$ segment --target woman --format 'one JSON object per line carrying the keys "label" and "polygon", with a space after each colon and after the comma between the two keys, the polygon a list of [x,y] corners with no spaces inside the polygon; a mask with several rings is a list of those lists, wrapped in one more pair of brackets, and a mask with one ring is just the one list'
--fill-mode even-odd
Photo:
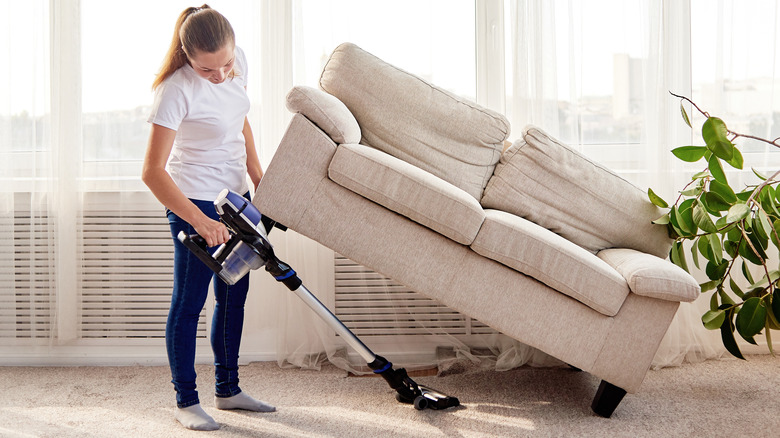
{"label": "woman", "polygon": [[144,162],[142,179],[166,209],[174,242],[174,287],[166,328],[166,345],[177,401],[175,417],[185,428],[201,430],[215,430],[220,426],[201,408],[196,388],[195,355],[198,318],[207,297],[209,285],[214,277],[216,303],[212,322],[211,341],[215,359],[216,391],[215,404],[218,409],[241,409],[271,413],[276,409],[242,392],[238,385],[238,354],[244,315],[244,305],[248,289],[248,275],[231,287],[221,281],[175,237],[182,231],[201,235],[212,248],[229,240],[229,231],[218,219],[213,203],[220,191],[227,188],[249,197],[248,174],[256,190],[263,174],[255,148],[252,132],[246,116],[250,105],[246,94],[247,68],[243,51],[236,46],[233,29],[225,17],[207,5],[184,10],[177,20],[173,40],[164,60],[161,71],[154,81],[155,99],[150,118],[151,132]]}

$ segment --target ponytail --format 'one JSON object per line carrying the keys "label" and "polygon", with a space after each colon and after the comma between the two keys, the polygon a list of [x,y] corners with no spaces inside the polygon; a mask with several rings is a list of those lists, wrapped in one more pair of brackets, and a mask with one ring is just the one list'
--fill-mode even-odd
{"label": "ponytail", "polygon": [[[164,59],[160,71],[153,82],[152,89],[156,89],[161,84],[177,70],[188,63],[188,56],[194,56],[196,52],[214,53],[229,43],[235,45],[235,37],[232,27],[225,17],[205,3],[200,7],[190,7],[184,10],[177,19],[172,40]],[[235,76],[232,71],[230,77]]]}

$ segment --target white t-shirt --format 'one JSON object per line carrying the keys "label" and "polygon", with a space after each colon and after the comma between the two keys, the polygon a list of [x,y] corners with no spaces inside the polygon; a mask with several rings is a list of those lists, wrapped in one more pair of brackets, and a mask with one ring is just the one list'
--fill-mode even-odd
{"label": "white t-shirt", "polygon": [[245,139],[242,132],[245,118],[251,106],[245,89],[247,82],[247,62],[242,49],[235,47],[235,77],[219,84],[215,84],[199,76],[189,64],[178,69],[156,89],[153,107],[148,122],[177,131],[166,169],[176,184],[189,199],[213,201],[223,189],[227,188],[241,194],[248,192]]}

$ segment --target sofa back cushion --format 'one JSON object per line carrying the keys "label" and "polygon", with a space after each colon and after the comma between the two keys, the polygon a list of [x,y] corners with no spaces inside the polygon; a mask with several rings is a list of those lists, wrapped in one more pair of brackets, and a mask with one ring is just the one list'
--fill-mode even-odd
{"label": "sofa back cushion", "polygon": [[606,168],[592,161],[535,127],[526,127],[521,138],[504,152],[493,177],[488,184],[481,202],[483,207],[506,211],[536,223],[595,253],[605,248],[629,248],[666,258],[672,243],[664,226],[651,223],[664,213],[651,203],[643,191]]}
{"label": "sofa back cushion", "polygon": [[503,142],[509,134],[510,126],[506,118],[495,112],[452,94],[381,60],[351,43],[344,43],[335,49],[325,67],[320,79],[320,87],[343,102],[358,121],[362,135],[361,143],[374,147],[431,173],[465,191],[477,200],[481,199],[482,193],[501,155]]}

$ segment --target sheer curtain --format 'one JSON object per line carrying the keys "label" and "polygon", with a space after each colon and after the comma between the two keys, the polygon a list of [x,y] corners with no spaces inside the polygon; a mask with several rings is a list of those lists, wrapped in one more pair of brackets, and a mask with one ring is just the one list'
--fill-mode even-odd
{"label": "sheer curtain", "polygon": [[56,329],[55,318],[57,302],[53,290],[56,280],[55,262],[58,258],[58,247],[35,242],[50,242],[54,232],[54,223],[50,214],[55,198],[49,194],[55,186],[52,169],[56,169],[51,144],[53,125],[50,100],[50,74],[52,61],[49,57],[49,3],[39,1],[26,3],[6,2],[0,7],[0,61],[4,67],[0,72],[0,192],[0,285],[0,347],[22,345],[45,346],[49,344]]}
{"label": "sheer curtain", "polygon": [[[678,102],[668,92],[689,95],[736,131],[774,138],[780,136],[776,86],[778,0],[749,2],[690,0],[594,1],[554,0],[438,0],[391,2],[284,0],[263,2],[216,0],[208,2],[231,20],[250,63],[251,121],[264,167],[269,164],[290,117],[283,98],[292,85],[315,85],[329,53],[341,42],[352,41],[389,62],[460,95],[495,107],[509,116],[516,139],[526,124],[535,124],[616,171],[643,189],[650,187],[669,200],[697,168],[680,164],[669,152],[673,147],[701,142],[681,121]],[[193,2],[140,0],[129,6],[95,0],[34,0],[27,2],[3,2],[0,11],[0,129],[0,357],[41,358],[40,363],[86,360],[165,362],[162,339],[171,283],[171,244],[163,211],[138,178],[148,132],[146,119],[152,99],[150,87],[179,13]],[[542,355],[394,284],[353,266],[321,246],[293,232],[270,234],[282,258],[292,264],[323,302],[349,320],[370,347],[413,364],[435,361],[435,348],[442,345],[471,360],[504,369],[524,363],[548,363]],[[242,354],[243,360],[277,360],[284,365],[316,367],[327,357],[347,368],[343,344],[301,301],[262,272],[253,276]],[[718,333],[703,330],[699,318],[707,296],[681,308],[654,362],[659,367],[723,354]],[[375,285],[371,301],[392,303],[389,313],[350,314],[338,301],[336,288],[355,283]],[[760,143],[745,143],[746,171],[730,173],[729,180],[753,184],[751,166],[767,173],[780,167],[778,152]],[[491,65],[479,53],[486,37],[479,23],[485,17],[503,22],[505,60]],[[207,318],[201,318],[202,361],[208,361]],[[390,324],[386,336],[371,332],[365,322]]]}
{"label": "sheer curtain", "polygon": [[[514,128],[530,124],[539,126],[596,160],[613,169],[643,190],[649,187],[671,200],[693,172],[678,163],[669,151],[680,145],[692,144],[691,130],[681,121],[678,102],[668,92],[691,96],[691,6],[689,1],[651,0],[632,2],[606,0],[590,2],[518,0],[510,2],[511,52],[507,112]],[[683,360],[695,360],[720,356],[723,352],[719,334],[705,330],[700,322],[701,308],[707,305],[708,296],[694,303],[682,305],[654,360],[655,367],[680,364]]]}

